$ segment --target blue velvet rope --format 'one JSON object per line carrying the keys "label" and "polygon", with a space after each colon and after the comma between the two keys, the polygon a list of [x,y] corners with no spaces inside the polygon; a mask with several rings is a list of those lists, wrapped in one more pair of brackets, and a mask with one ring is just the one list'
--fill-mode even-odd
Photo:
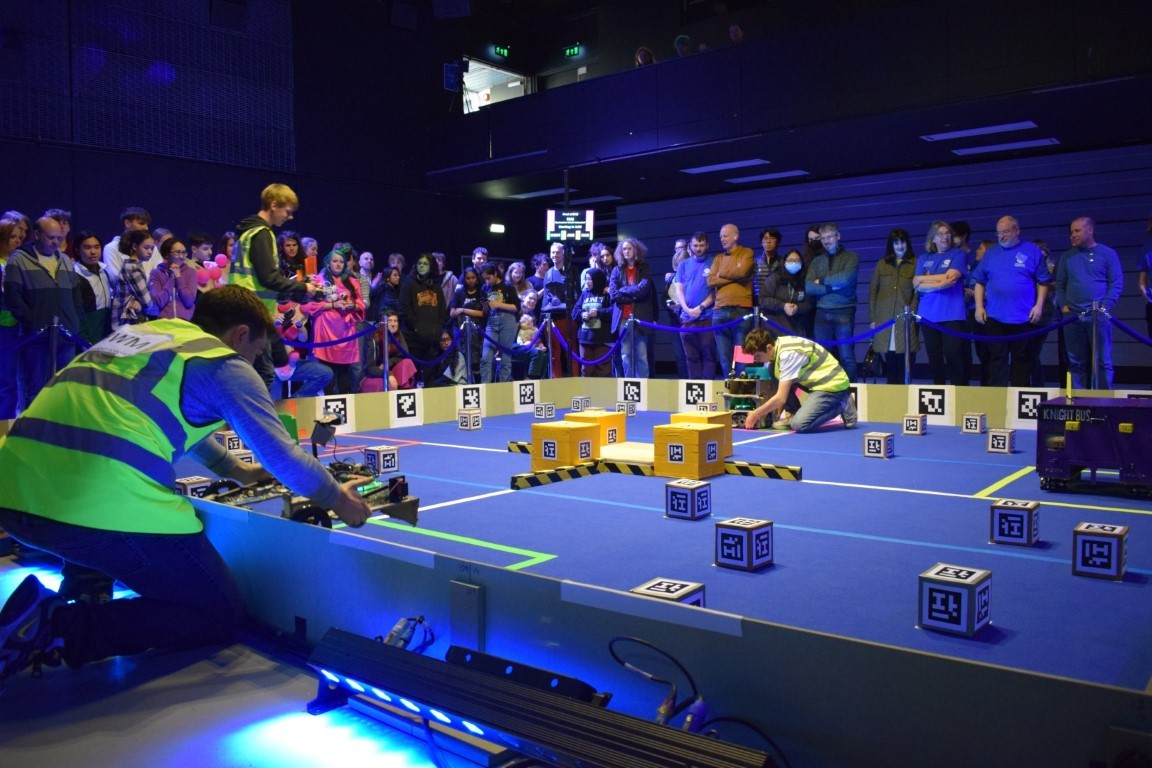
{"label": "blue velvet rope", "polygon": [[1023,340],[1048,333],[1053,330],[1066,326],[1079,319],[1079,316],[1072,316],[1055,323],[1043,324],[1024,332],[1016,334],[997,336],[976,335],[947,328],[929,320],[916,316],[919,322],[942,333],[970,341],[996,343],[1003,343]]}
{"label": "blue velvet rope", "polygon": [[303,349],[313,349],[333,346],[357,339],[363,336],[374,333],[380,324],[369,322],[367,328],[356,332],[348,336],[324,342],[311,342],[291,341],[281,337],[281,339],[286,346]]}
{"label": "blue velvet rope", "polygon": [[[502,352],[510,354],[516,354],[518,350],[507,348],[500,344],[498,340],[491,337],[485,331],[481,331],[481,336]],[[529,343],[525,345],[516,345],[519,346],[526,346],[530,348],[534,347],[538,342],[543,333],[543,327],[537,329],[537,333]]]}
{"label": "blue velvet rope", "polygon": [[[914,314],[915,321],[948,335],[975,342],[1003,343],[1021,340],[1044,334],[1071,324],[1090,314],[1092,310],[1071,315],[1057,322],[1040,326],[1022,333],[1002,336],[992,336],[973,334],[948,328]],[[731,328],[749,321],[755,316],[751,313],[721,324],[697,327],[670,326],[633,318],[638,325],[652,330],[680,333],[704,333]],[[535,347],[548,327],[553,328],[553,337],[567,353],[580,364],[599,364],[609,359],[622,344],[622,339],[615,340],[607,354],[598,359],[588,360],[580,358],[550,321],[540,328],[528,346]],[[877,327],[847,339],[817,340],[819,344],[826,347],[864,342],[902,321],[905,313],[901,313]],[[368,328],[343,338],[324,342],[312,342],[284,341],[286,346],[311,349],[344,343],[374,332],[381,323],[369,323]],[[430,361],[421,360],[401,349],[401,355],[421,366],[430,366],[442,362],[458,345],[463,329],[455,328],[452,345],[440,356]],[[1152,340],[1103,310],[1099,311],[1111,323],[1141,343],[1152,346]],[[503,353],[516,354],[516,350],[505,347],[481,329],[480,335]],[[784,335],[792,332],[785,328],[761,314],[760,319]],[[36,334],[26,338],[8,349],[13,351],[49,329],[43,329]],[[70,339],[87,349],[87,343],[61,328]],[[388,331],[388,338],[395,342],[395,337]]]}
{"label": "blue velvet rope", "polygon": [[[15,353],[23,347],[38,339],[51,331],[52,326],[48,326],[26,336],[20,337],[15,342],[8,346],[4,347],[0,347],[0,353]],[[62,326],[57,326],[57,330],[70,341],[78,346],[83,350],[88,350],[92,345],[82,338],[72,333],[66,328]]]}
{"label": "blue velvet rope", "polygon": [[622,338],[616,340],[610,347],[608,352],[600,358],[589,360],[582,358],[572,350],[560,332],[553,327],[553,335],[559,342],[561,347],[570,354],[573,359],[582,365],[595,365],[606,361],[611,358],[622,343]]}
{"label": "blue velvet rope", "polygon": [[1152,338],[1143,335],[1122,321],[1116,318],[1106,314],[1107,317],[1112,324],[1120,329],[1136,340],[1148,346],[1152,346]]}

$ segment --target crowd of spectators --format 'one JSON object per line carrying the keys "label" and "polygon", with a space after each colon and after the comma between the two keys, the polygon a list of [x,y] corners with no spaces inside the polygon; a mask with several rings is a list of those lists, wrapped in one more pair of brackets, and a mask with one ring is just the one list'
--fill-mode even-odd
{"label": "crowd of spectators", "polygon": [[[280,221],[251,216],[217,238],[195,231],[183,237],[153,226],[149,212],[134,205],[123,210],[118,234],[105,241],[93,230],[72,231],[69,212],[53,208],[34,220],[14,210],[0,216],[0,418],[13,418],[80,349],[122,326],[158,317],[190,319],[198,295],[226,282],[249,279],[271,291],[281,343],[273,345],[267,380],[275,396],[302,396],[570,375],[648,377],[653,369],[654,324],[674,330],[677,373],[684,378],[723,378],[738,369],[737,354],[746,331],[767,322],[782,333],[815,339],[825,345],[855,382],[860,380],[857,352],[866,350],[863,374],[903,384],[906,361],[926,349],[929,376],[934,383],[1028,386],[1043,383],[1039,354],[1047,334],[1064,316],[1078,318],[1059,327],[1059,359],[1077,388],[1090,388],[1095,346],[1097,389],[1112,387],[1111,324],[1093,321],[1093,305],[1111,311],[1121,294],[1122,272],[1116,251],[1096,241],[1093,220],[1082,216],[1070,222],[1070,247],[1061,254],[1021,236],[1019,221],[1008,215],[998,221],[994,238],[969,247],[970,227],[964,222],[932,221],[921,244],[904,228],[892,228],[867,290],[869,333],[857,335],[859,257],[834,223],[812,225],[798,247],[782,247],[778,229],[763,229],[758,251],[740,244],[740,229],[730,222],[718,230],[719,250],[702,230],[677,241],[671,269],[659,287],[649,269],[647,245],[635,237],[623,237],[614,249],[599,241],[580,253],[563,244],[506,265],[477,246],[456,275],[443,252],[420,253],[411,263],[400,252],[381,259],[346,242],[335,243],[322,256],[318,241],[285,228],[264,244],[252,233],[286,224],[295,208],[294,192],[274,184],[294,201]],[[1148,276],[1152,249],[1145,249],[1139,269],[1141,295],[1152,309]],[[273,249],[276,275],[259,274],[259,248]],[[232,265],[235,255],[252,249],[251,266]]]}

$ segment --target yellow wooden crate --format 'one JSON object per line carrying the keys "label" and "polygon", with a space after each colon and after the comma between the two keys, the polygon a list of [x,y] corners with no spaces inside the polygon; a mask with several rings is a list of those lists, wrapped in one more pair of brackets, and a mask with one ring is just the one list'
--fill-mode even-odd
{"label": "yellow wooden crate", "polygon": [[531,424],[532,441],[531,470],[536,472],[598,460],[600,455],[600,430],[596,424],[564,420]]}
{"label": "yellow wooden crate", "polygon": [[657,425],[654,429],[654,473],[658,476],[676,478],[701,479],[724,474],[724,456],[721,448],[724,429],[721,425],[689,423],[674,423],[665,425]]}
{"label": "yellow wooden crate", "polygon": [[732,436],[732,411],[722,410],[724,411],[700,411],[671,413],[671,423],[702,423],[718,425],[724,428],[722,444],[722,456],[726,457],[733,455]]}
{"label": "yellow wooden crate", "polygon": [[590,409],[578,412],[570,412],[564,415],[565,420],[586,423],[596,424],[600,433],[600,443],[601,447],[626,441],[626,414],[598,409]]}

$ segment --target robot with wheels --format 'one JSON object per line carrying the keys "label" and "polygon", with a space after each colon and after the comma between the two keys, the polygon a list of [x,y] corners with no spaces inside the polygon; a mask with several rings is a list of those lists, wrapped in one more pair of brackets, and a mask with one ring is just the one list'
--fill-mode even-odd
{"label": "robot with wheels", "polygon": [[1152,491],[1152,399],[1126,398],[1077,398],[1059,397],[1040,404],[1037,431],[1037,471],[1042,489],[1053,491],[1065,490],[1081,479],[1082,471],[1089,470],[1091,482],[1096,483],[1096,472],[1101,469],[1117,470],[1119,483],[1134,495],[1149,495]]}
{"label": "robot with wheels", "polygon": [[[731,412],[733,428],[743,429],[748,412],[753,410],[773,396],[776,391],[777,383],[773,377],[770,366],[749,366],[738,376],[732,375],[724,381],[725,392],[721,394],[725,404],[725,409]],[[770,428],[770,416],[760,421],[758,428]]]}

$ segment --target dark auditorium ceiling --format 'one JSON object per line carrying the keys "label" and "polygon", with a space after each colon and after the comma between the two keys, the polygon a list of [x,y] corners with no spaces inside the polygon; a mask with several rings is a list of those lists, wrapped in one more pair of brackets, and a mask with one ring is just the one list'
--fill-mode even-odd
{"label": "dark auditorium ceiling", "polygon": [[[567,168],[572,202],[610,198],[608,205],[647,202],[832,178],[859,176],[894,171],[975,163],[1019,157],[1152,143],[1152,76],[1135,76],[923,108],[795,127],[711,143],[670,147],[633,156],[604,157]],[[432,186],[442,191],[488,199],[504,199],[564,187],[564,166],[500,175],[490,170],[436,174]],[[1031,122],[1036,126],[986,135],[925,141],[923,136],[993,125],[1011,125]],[[954,150],[997,144],[1052,139],[1059,143],[978,154],[956,154]],[[725,170],[686,173],[682,170],[758,159],[770,163]],[[735,183],[728,179],[805,170],[805,175]],[[562,192],[530,198],[549,205],[563,203]]]}

